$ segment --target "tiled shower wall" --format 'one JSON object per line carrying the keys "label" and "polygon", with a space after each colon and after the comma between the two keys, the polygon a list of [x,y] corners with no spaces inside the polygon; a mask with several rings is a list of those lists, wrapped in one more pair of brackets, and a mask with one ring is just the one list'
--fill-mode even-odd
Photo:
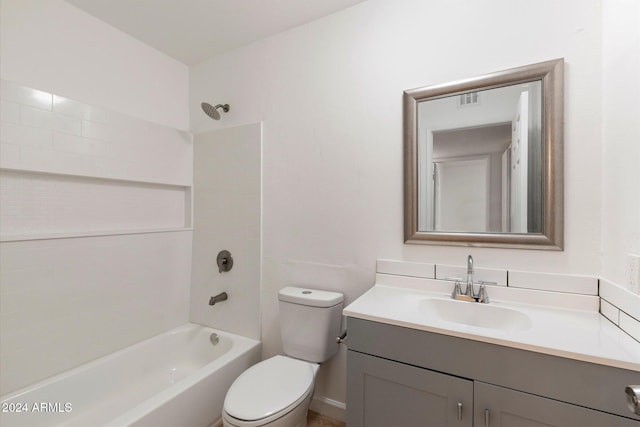
{"label": "tiled shower wall", "polygon": [[125,182],[54,174],[35,174],[31,172],[3,170],[0,173],[0,191],[4,202],[0,207],[0,235],[7,239],[14,235],[18,239],[40,233],[76,233],[97,232],[150,230],[185,227],[189,220],[185,215],[189,191],[184,186],[156,185],[126,181]]}
{"label": "tiled shower wall", "polygon": [[2,122],[1,135],[0,167],[25,170],[178,185],[192,185],[192,148],[191,135],[186,132],[151,123],[115,112],[46,92],[22,86],[2,79],[0,89],[1,99],[0,118]]}
{"label": "tiled shower wall", "polygon": [[0,363],[2,367],[0,394],[4,394],[109,353],[188,321],[191,253],[191,233],[192,139],[188,133],[148,122],[84,103],[3,80],[1,90],[0,217]]}
{"label": "tiled shower wall", "polygon": [[[192,268],[190,311],[191,321],[256,339],[261,339],[260,317],[261,309],[261,190],[261,123],[256,123],[194,135],[194,210]],[[233,268],[227,272],[220,272],[216,263],[216,254],[223,249],[231,252],[233,259]],[[227,292],[229,299],[212,307],[208,305],[209,297],[221,292]]]}

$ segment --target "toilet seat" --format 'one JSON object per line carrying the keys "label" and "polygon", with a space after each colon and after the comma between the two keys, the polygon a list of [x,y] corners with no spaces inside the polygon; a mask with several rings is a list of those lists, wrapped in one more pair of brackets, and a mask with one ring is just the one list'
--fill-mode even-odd
{"label": "toilet seat", "polygon": [[283,356],[275,356],[253,366],[240,375],[235,381],[227,393],[224,404],[225,415],[249,425],[262,425],[272,421],[284,415],[292,410],[302,402],[313,392],[314,378],[319,365]]}

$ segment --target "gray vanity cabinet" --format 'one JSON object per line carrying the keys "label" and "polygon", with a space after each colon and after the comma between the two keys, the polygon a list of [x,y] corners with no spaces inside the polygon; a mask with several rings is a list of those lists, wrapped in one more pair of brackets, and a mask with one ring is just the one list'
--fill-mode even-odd
{"label": "gray vanity cabinet", "polygon": [[474,401],[475,405],[474,418],[474,425],[485,427],[616,427],[640,427],[640,422],[562,402],[480,382],[474,382]]}
{"label": "gray vanity cabinet", "polygon": [[348,412],[350,416],[346,423],[350,426],[385,427],[395,426],[402,427],[472,427],[473,382],[468,380],[356,352],[350,351],[348,355],[348,386],[356,390],[357,398],[348,401]]}
{"label": "gray vanity cabinet", "polygon": [[624,389],[629,384],[640,384],[640,372],[601,365],[434,333],[349,317],[348,322],[349,333],[347,363],[347,407],[346,420],[349,427],[473,426],[484,427],[640,427],[640,417],[631,413],[627,407]]}

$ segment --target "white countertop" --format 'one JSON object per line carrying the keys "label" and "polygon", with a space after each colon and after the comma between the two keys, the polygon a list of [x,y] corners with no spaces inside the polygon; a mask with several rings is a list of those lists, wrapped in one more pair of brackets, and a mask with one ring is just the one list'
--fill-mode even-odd
{"label": "white countertop", "polygon": [[489,287],[490,305],[515,310],[524,314],[530,319],[530,325],[519,330],[506,328],[502,329],[474,326],[444,320],[425,311],[424,299],[443,299],[459,304],[480,304],[452,300],[450,296],[453,285],[449,282],[426,280],[427,290],[377,284],[344,309],[345,316],[474,340],[609,366],[640,371],[640,344],[605,318],[594,307],[577,309],[564,306],[536,305],[522,302],[522,293],[513,292],[515,298],[510,299],[508,289]]}

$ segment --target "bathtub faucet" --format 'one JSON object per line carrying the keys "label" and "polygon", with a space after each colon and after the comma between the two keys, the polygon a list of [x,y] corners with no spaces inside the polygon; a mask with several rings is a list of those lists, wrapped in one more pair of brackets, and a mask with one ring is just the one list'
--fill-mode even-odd
{"label": "bathtub faucet", "polygon": [[210,296],[209,305],[213,306],[214,305],[218,302],[224,301],[228,299],[228,296],[226,292],[223,292],[219,294],[211,297]]}

